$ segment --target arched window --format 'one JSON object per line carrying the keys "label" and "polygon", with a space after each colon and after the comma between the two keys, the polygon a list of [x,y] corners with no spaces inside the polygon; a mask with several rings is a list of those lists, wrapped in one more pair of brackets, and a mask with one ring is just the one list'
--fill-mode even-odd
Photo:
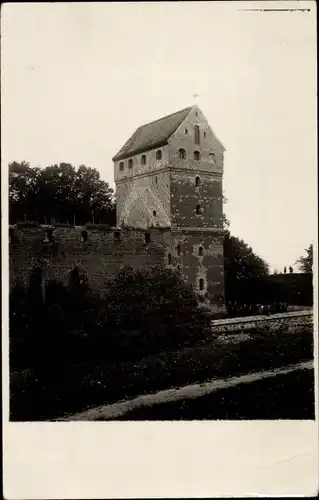
{"label": "arched window", "polygon": [[194,154],[194,160],[198,161],[199,159],[200,161],[200,152],[198,151],[194,151],[193,156]]}
{"label": "arched window", "polygon": [[128,163],[128,167],[131,168],[133,167],[133,159],[129,159]]}
{"label": "arched window", "polygon": [[177,246],[177,253],[179,257],[181,253],[181,246],[179,243]]}
{"label": "arched window", "polygon": [[125,170],[124,169],[124,163],[122,160],[119,165],[120,172],[121,171]]}
{"label": "arched window", "polygon": [[185,159],[186,155],[186,153],[185,149],[179,149],[179,158],[181,159]]}
{"label": "arched window", "polygon": [[199,280],[199,290],[202,291],[204,290],[204,280],[205,279],[201,278]]}
{"label": "arched window", "polygon": [[168,253],[168,265],[171,265],[171,259],[172,261],[171,256],[171,255],[172,254]]}
{"label": "arched window", "polygon": [[200,178],[201,177],[197,176],[195,178],[195,186],[198,187],[200,186],[201,180],[200,182]]}
{"label": "arched window", "polygon": [[197,215],[201,214],[201,209],[200,204],[197,204],[196,207],[196,213]]}
{"label": "arched window", "polygon": [[160,150],[159,149],[156,153],[156,159],[158,160],[162,159],[162,151]]}
{"label": "arched window", "polygon": [[153,216],[156,217],[157,213],[156,214],[156,210],[153,210]]}
{"label": "arched window", "polygon": [[113,234],[113,237],[114,241],[120,241],[120,237],[121,235],[119,231],[115,231]]}
{"label": "arched window", "polygon": [[204,252],[204,250],[202,246],[201,245],[198,249],[198,254],[199,256],[203,256]]}
{"label": "arched window", "polygon": [[88,239],[88,234],[86,230],[82,230],[81,235],[81,241],[87,241]]}
{"label": "arched window", "polygon": [[144,165],[146,164],[146,155],[142,155],[141,158],[141,164]]}
{"label": "arched window", "polygon": [[185,132],[185,134],[188,134],[188,129],[186,127]]}
{"label": "arched window", "polygon": [[200,143],[200,130],[198,125],[195,125],[194,130],[194,134],[195,144],[199,145]]}
{"label": "arched window", "polygon": [[145,232],[145,244],[149,244],[151,240],[151,237],[149,232]]}

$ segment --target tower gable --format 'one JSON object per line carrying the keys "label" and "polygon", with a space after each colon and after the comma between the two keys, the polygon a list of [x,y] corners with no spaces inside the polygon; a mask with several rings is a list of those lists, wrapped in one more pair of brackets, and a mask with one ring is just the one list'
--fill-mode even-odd
{"label": "tower gable", "polygon": [[205,117],[198,107],[194,106],[185,120],[169,139],[169,160],[171,168],[171,217],[172,227],[197,228],[207,229],[211,228],[220,229],[222,224],[222,192],[223,154],[225,149],[213,132]]}
{"label": "tower gable", "polygon": [[223,160],[225,148],[219,140],[213,131],[204,115],[198,107],[194,106],[188,115],[168,140],[170,148],[170,164],[179,167],[194,167],[222,174],[223,170]]}

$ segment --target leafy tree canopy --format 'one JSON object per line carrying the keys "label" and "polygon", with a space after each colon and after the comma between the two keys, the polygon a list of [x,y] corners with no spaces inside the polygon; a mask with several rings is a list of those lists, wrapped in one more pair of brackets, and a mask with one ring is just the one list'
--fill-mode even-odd
{"label": "leafy tree canopy", "polygon": [[263,259],[254,253],[251,247],[241,239],[231,235],[229,231],[226,231],[224,241],[224,261],[225,283],[226,300],[232,300],[232,296],[241,280],[247,279],[258,278],[269,274],[269,266]]}
{"label": "leafy tree canopy", "polygon": [[313,267],[313,244],[310,244],[308,248],[306,250],[305,248],[306,255],[304,256],[299,257],[296,262],[301,272],[306,273],[312,273]]}
{"label": "leafy tree canopy", "polygon": [[226,231],[224,242],[224,250],[225,272],[226,275],[235,279],[241,279],[258,277],[268,275],[269,273],[269,265],[262,258],[255,254],[250,246],[242,240],[230,234],[230,232]]}
{"label": "leafy tree canopy", "polygon": [[100,179],[100,174],[96,169],[82,165],[77,169],[69,163],[48,166],[42,169],[38,168],[31,168],[27,162],[11,162],[9,166],[9,189],[10,223],[16,223],[17,221],[30,220],[46,223],[60,222],[80,225],[89,222],[103,223],[115,225],[115,211],[114,192],[107,182]]}

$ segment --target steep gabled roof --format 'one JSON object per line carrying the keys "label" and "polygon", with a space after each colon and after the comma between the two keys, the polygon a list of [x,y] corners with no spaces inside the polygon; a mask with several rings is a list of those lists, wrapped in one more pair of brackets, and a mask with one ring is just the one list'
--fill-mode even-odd
{"label": "steep gabled roof", "polygon": [[192,109],[192,106],[184,109],[147,124],[139,127],[131,137],[124,145],[118,153],[113,157],[112,161],[117,161],[151,149],[165,145],[171,136],[186,118]]}

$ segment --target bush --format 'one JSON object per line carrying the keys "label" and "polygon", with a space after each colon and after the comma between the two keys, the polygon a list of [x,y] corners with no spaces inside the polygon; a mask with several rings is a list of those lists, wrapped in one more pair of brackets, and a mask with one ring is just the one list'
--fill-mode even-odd
{"label": "bush", "polygon": [[[10,295],[10,372],[18,371],[12,381],[12,404],[16,415],[18,406],[33,405],[34,411],[39,413],[42,402],[46,401],[47,411],[52,413],[55,404],[64,404],[71,397],[77,386],[86,387],[86,379],[97,365],[104,367],[130,362],[134,363],[151,355],[177,350],[181,347],[193,344],[203,337],[211,336],[209,314],[198,306],[193,289],[171,270],[154,267],[147,270],[135,271],[129,268],[124,269],[108,284],[104,297],[95,294],[84,284],[74,280],[68,288],[53,280],[46,284],[45,301],[40,301],[41,293],[35,294],[34,286],[40,287],[40,282],[34,282],[30,291],[22,286],[15,287]],[[28,382],[24,388],[23,373],[27,375]],[[103,388],[96,386],[95,391],[101,392]]]}
{"label": "bush", "polygon": [[145,270],[134,270],[128,267],[123,269],[112,281],[108,283],[106,294],[107,312],[111,326],[123,330],[140,330],[144,336],[143,343],[148,343],[151,349],[156,345],[160,348],[176,346],[193,340],[209,327],[207,316],[203,310],[198,307],[196,296],[191,286],[184,281],[179,274],[170,269],[165,269],[155,266]]}
{"label": "bush", "polygon": [[[186,283],[174,271],[155,267],[147,270],[135,271],[129,268],[123,269],[114,280],[108,283],[104,297],[99,296],[91,291],[83,279],[72,279],[68,288],[53,279],[46,284],[45,303],[43,304],[39,280],[33,280],[29,290],[21,286],[15,287],[10,296],[10,339],[11,363],[14,368],[24,368],[36,366],[40,369],[49,369],[51,355],[55,357],[53,364],[83,363],[87,361],[100,362],[113,360],[138,359],[144,356],[165,350],[170,350],[193,343],[210,332],[210,324],[209,313],[198,307],[196,297],[191,286]],[[35,286],[40,288],[36,294]]]}

